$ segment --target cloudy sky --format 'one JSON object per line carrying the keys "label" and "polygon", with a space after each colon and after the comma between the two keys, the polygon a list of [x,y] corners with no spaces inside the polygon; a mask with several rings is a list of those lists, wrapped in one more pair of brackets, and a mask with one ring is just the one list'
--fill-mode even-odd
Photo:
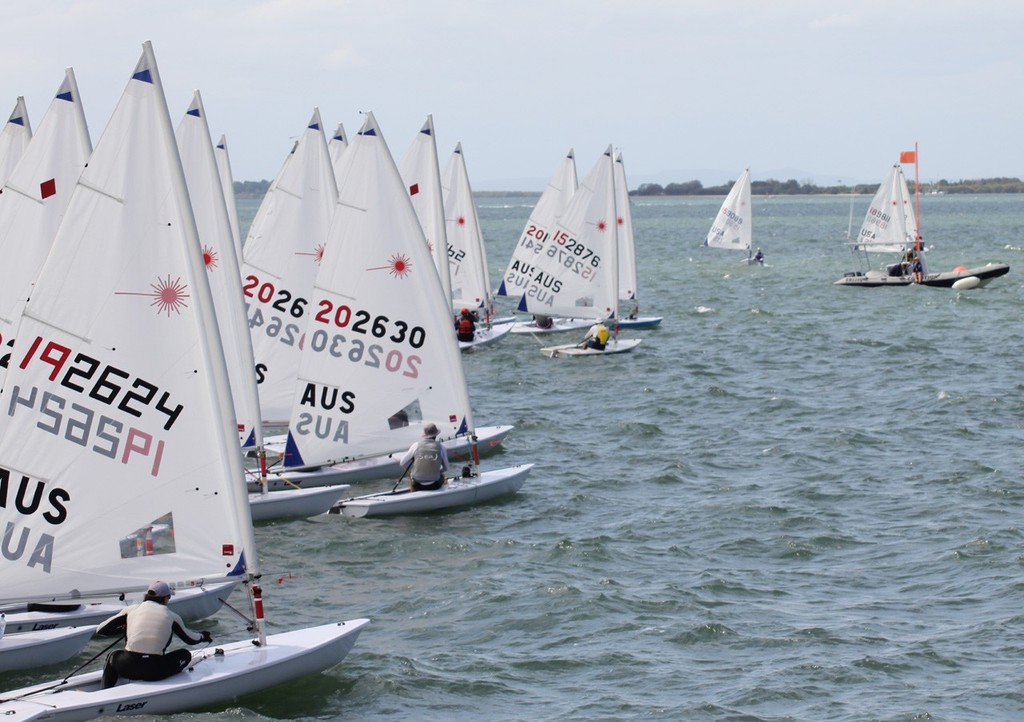
{"label": "cloudy sky", "polygon": [[460,140],[476,189],[540,189],[568,148],[574,147],[582,174],[610,142],[623,152],[630,183],[699,180],[708,185],[722,183],[750,166],[754,179],[879,182],[900,151],[919,143],[923,180],[1024,176],[1024,144],[1019,140],[1024,107],[1024,4],[1017,0],[845,0],[501,0],[173,0],[49,0],[4,4],[0,67],[0,114],[5,120],[19,95],[25,96],[32,122],[38,122],[63,78],[64,67],[74,67],[95,143],[124,88],[146,40],[152,40],[175,125],[197,87],[202,92],[213,134],[227,136],[236,180],[271,179],[317,106],[329,131],[340,121],[351,134],[361,125],[360,111],[373,110],[395,158],[399,160],[426,117],[433,114],[442,165]]}

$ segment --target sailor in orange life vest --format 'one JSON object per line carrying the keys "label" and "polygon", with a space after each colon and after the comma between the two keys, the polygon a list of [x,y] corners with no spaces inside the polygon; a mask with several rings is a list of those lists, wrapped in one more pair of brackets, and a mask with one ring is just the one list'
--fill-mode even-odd
{"label": "sailor in orange life vest", "polygon": [[422,438],[413,444],[400,461],[401,465],[410,472],[410,491],[431,490],[437,490],[443,486],[449,465],[446,449],[436,438],[439,432],[438,428],[432,421],[424,424]]}
{"label": "sailor in orange life vest", "polygon": [[599,321],[590,328],[581,343],[576,346],[579,348],[592,348],[596,350],[604,350],[609,339],[610,333],[607,327],[603,323]]}
{"label": "sailor in orange life vest", "polygon": [[96,633],[101,636],[117,636],[126,632],[126,649],[113,652],[107,658],[102,675],[102,687],[106,689],[115,685],[119,677],[136,680],[155,681],[164,679],[184,670],[191,663],[191,654],[186,648],[164,653],[174,634],[189,645],[213,641],[210,632],[205,630],[199,635],[188,629],[180,617],[165,606],[174,592],[166,582],[158,581],[150,585],[141,603],[129,606],[100,624]]}
{"label": "sailor in orange life vest", "polygon": [[457,339],[461,342],[471,342],[474,340],[475,328],[475,321],[474,314],[470,312],[468,308],[462,308],[456,323]]}

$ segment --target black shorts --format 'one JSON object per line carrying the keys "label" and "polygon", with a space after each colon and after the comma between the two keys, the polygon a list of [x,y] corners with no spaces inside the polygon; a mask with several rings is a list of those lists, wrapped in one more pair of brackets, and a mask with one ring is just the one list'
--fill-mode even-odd
{"label": "black shorts", "polygon": [[427,482],[416,480],[412,481],[413,490],[417,491],[422,490],[427,491],[440,489],[443,485],[445,479],[443,477],[431,482]]}

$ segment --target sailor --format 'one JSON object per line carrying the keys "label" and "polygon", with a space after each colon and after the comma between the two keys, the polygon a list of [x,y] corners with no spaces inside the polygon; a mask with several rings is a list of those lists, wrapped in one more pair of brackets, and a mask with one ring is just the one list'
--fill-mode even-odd
{"label": "sailor", "polygon": [[424,424],[422,438],[412,445],[400,461],[401,465],[410,472],[410,491],[438,490],[443,486],[445,479],[445,473],[449,467],[449,463],[445,447],[436,438],[439,432],[438,428],[432,421]]}
{"label": "sailor", "polygon": [[764,265],[764,255],[761,248],[759,247],[753,257],[754,261],[761,265]]}
{"label": "sailor", "polygon": [[610,336],[609,329],[602,322],[598,321],[588,331],[584,338],[578,346],[580,348],[591,348],[597,350],[604,350]]}
{"label": "sailor", "polygon": [[915,253],[913,260],[910,267],[913,283],[920,284],[923,280],[923,265],[921,257],[919,253]]}
{"label": "sailor", "polygon": [[461,342],[473,342],[475,333],[475,315],[470,312],[468,308],[462,308],[459,317],[456,322],[457,339]]}
{"label": "sailor", "polygon": [[166,582],[157,581],[150,585],[141,603],[129,606],[100,624],[96,633],[101,636],[127,635],[125,649],[112,652],[107,658],[102,675],[102,687],[106,689],[115,685],[119,677],[136,680],[155,681],[164,679],[182,671],[190,664],[192,656],[188,649],[178,649],[168,653],[164,653],[174,636],[191,645],[213,641],[210,632],[205,630],[198,635],[187,628],[181,618],[166,606],[174,592]]}

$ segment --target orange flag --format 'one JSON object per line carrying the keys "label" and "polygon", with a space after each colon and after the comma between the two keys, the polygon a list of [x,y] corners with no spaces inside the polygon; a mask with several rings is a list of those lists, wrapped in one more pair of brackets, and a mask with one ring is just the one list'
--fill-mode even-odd
{"label": "orange flag", "polygon": [[904,151],[900,153],[900,163],[916,163],[916,151]]}

